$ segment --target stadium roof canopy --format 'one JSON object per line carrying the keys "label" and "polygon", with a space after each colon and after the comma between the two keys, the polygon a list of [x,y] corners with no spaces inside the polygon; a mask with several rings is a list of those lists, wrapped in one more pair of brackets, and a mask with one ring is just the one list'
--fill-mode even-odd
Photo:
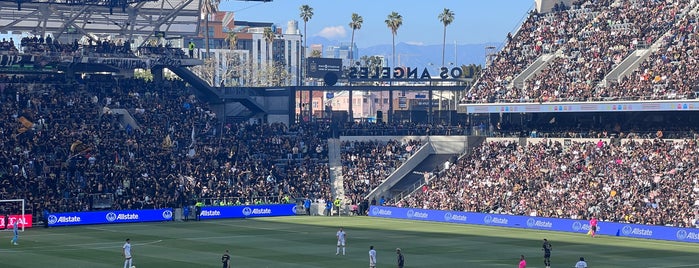
{"label": "stadium roof canopy", "polygon": [[[198,31],[198,23],[202,0],[0,0],[0,33],[25,33],[42,34],[51,33],[57,38],[63,33],[98,34],[113,34],[125,36],[137,35],[148,36],[163,32],[170,36],[187,35],[195,35]],[[268,2],[272,0],[256,0],[262,2]]]}

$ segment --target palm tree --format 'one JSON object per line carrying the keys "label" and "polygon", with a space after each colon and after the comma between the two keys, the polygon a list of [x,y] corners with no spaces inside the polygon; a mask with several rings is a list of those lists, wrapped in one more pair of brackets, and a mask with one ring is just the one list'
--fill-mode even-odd
{"label": "palm tree", "polygon": [[318,50],[312,50],[309,56],[307,57],[312,58],[318,58],[322,57],[322,53]]}
{"label": "palm tree", "polygon": [[353,20],[349,23],[349,27],[352,29],[352,33],[350,47],[350,51],[349,55],[351,60],[353,61],[354,60],[353,51],[354,43],[355,31],[361,29],[361,27],[363,23],[363,17],[357,14],[358,13],[353,13],[351,19]]}
{"label": "palm tree", "polygon": [[210,37],[209,34],[209,15],[211,14],[215,14],[218,10],[218,6],[220,2],[220,0],[203,0],[202,2],[201,11],[201,15],[204,20],[205,18],[205,39],[206,53],[208,58],[209,56],[210,51],[209,42]]}
{"label": "palm tree", "polygon": [[269,48],[267,51],[267,60],[269,61],[271,60],[273,64],[274,62],[273,56],[274,58],[274,56],[272,52],[274,39],[275,39],[275,33],[273,32],[271,27],[267,27],[263,29],[265,30],[264,31],[263,35],[267,43]]}
{"label": "palm tree", "polygon": [[313,8],[307,5],[302,5],[300,8],[300,17],[304,22],[304,48],[306,45],[307,37],[306,30],[307,26],[307,22],[311,19],[314,14],[313,12]]}
{"label": "palm tree", "polygon": [[386,18],[385,22],[387,26],[391,31],[392,35],[392,63],[394,67],[396,66],[395,57],[395,36],[397,35],[397,31],[402,25],[402,19],[403,19],[401,15],[394,11],[390,14]]}
{"label": "palm tree", "polygon": [[238,37],[236,32],[230,31],[229,31],[225,39],[229,44],[229,49],[231,50],[235,50],[237,45]]}
{"label": "palm tree", "polygon": [[443,33],[443,40],[442,61],[442,67],[445,67],[445,58],[446,36],[447,26],[451,24],[454,20],[454,12],[447,8],[444,8],[443,12],[438,15],[438,19],[441,21],[444,26]]}
{"label": "palm tree", "polygon": [[[303,58],[304,57],[309,57],[306,55],[307,39],[307,22],[312,18],[313,14],[313,8],[308,5],[303,5],[299,8],[300,10],[300,17],[304,22],[304,31],[303,38],[304,36],[303,47],[303,51],[302,49],[303,54],[302,60],[301,69],[305,68],[306,63]],[[302,75],[299,75],[299,79],[302,79],[306,77],[306,71],[302,71]],[[311,114],[312,108],[309,104],[309,115]],[[303,92],[301,92],[301,101],[303,101]],[[309,92],[309,99],[311,98]]]}
{"label": "palm tree", "polygon": [[[395,54],[395,37],[399,28],[402,24],[402,19],[403,19],[401,15],[394,11],[390,14],[388,16],[385,22],[389,29],[391,29],[392,37],[392,52],[393,56],[392,61],[393,67],[396,67]],[[388,118],[388,122],[391,123],[393,122],[393,90],[389,88],[389,99]],[[389,81],[389,85],[392,83]]]}

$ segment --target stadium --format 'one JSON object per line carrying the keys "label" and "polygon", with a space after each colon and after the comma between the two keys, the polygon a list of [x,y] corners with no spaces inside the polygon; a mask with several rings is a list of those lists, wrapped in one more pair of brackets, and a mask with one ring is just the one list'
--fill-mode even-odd
{"label": "stadium", "polygon": [[[223,253],[229,250],[231,267],[366,267],[370,245],[376,249],[378,267],[396,265],[396,248],[400,248],[408,267],[515,267],[523,255],[530,267],[573,267],[582,256],[591,267],[633,267],[664,268],[697,267],[699,212],[698,82],[699,3],[692,0],[540,0],[500,48],[489,50],[485,67],[451,66],[429,71],[420,66],[389,66],[369,60],[341,59],[312,56],[296,20],[282,28],[270,23],[235,20],[231,14],[217,11],[218,2],[210,0],[129,0],[122,1],[0,0],[0,34],[21,37],[0,42],[0,160],[0,236],[12,242],[0,245],[1,267],[221,267]],[[336,233],[342,227],[347,233],[347,245],[340,247]],[[544,238],[552,244],[550,263],[544,260]]]}

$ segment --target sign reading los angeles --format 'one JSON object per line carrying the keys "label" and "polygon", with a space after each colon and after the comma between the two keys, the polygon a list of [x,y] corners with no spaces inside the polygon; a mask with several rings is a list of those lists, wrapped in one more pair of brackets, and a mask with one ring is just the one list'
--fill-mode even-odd
{"label": "sign reading los angeles", "polygon": [[[432,79],[432,76],[427,68],[423,68],[420,72],[419,68],[407,67],[395,67],[391,69],[390,67],[377,67],[373,68],[365,67],[351,67],[347,76],[351,79],[390,79],[423,80],[428,80]],[[464,74],[462,67],[454,67],[450,69],[446,67],[441,67],[438,75],[440,79],[457,78],[462,78]]]}

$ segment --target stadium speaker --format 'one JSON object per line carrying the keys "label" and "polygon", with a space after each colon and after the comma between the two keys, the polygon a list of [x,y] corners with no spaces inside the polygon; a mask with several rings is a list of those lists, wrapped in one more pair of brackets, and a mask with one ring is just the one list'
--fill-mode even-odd
{"label": "stadium speaker", "polygon": [[383,111],[377,111],[376,114],[376,121],[379,122],[383,122]]}

